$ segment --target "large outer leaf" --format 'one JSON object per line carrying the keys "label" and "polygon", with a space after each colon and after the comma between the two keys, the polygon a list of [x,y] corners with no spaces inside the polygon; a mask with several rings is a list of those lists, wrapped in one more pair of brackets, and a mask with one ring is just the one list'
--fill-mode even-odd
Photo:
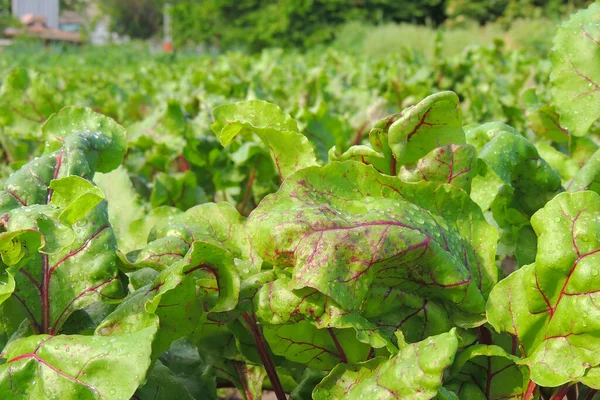
{"label": "large outer leaf", "polygon": [[252,100],[216,107],[213,112],[215,120],[210,129],[217,135],[223,146],[227,146],[236,135],[246,133],[255,133],[269,148],[274,161],[282,180],[298,170],[309,166],[316,165],[316,158],[314,150],[308,139],[299,132],[296,122],[275,105],[261,100]]}
{"label": "large outer leaf", "polygon": [[331,372],[314,390],[313,395],[314,400],[337,399],[363,399],[367,398],[386,399],[426,400],[435,396],[442,384],[442,375],[445,369],[452,364],[458,345],[458,339],[454,331],[429,338],[421,342],[406,346],[395,356],[388,360],[377,358],[355,367],[348,366],[341,364],[334,368]]}
{"label": "large outer leaf", "polygon": [[36,332],[56,334],[71,313],[101,299],[110,300],[120,298],[121,287],[115,266],[116,241],[108,220],[106,203],[102,201],[102,193],[90,182],[96,170],[108,171],[117,165],[125,150],[123,146],[124,132],[114,121],[85,109],[74,108],[64,110],[51,118],[42,129],[48,136],[56,134],[49,147],[56,150],[27,164],[8,179],[0,196],[0,214],[4,214],[6,232],[0,234],[0,246],[3,262],[10,267],[9,275],[19,271],[15,277],[16,285],[14,296],[24,306]]}
{"label": "large outer leaf", "polygon": [[58,335],[60,336],[38,335],[12,341],[3,351],[2,356],[7,362],[0,366],[0,397],[4,399],[61,399],[70,400],[93,399],[130,399],[137,387],[143,380],[150,363],[151,343],[157,329],[157,324],[152,324],[137,332],[112,337],[100,336]]}
{"label": "large outer leaf", "polygon": [[582,10],[572,16],[560,26],[554,40],[552,59],[553,66],[551,75],[552,93],[554,102],[561,117],[560,121],[574,136],[583,136],[600,116],[600,3],[594,2],[586,10]]}
{"label": "large outer leaf", "polygon": [[522,268],[498,284],[490,295],[487,312],[489,321],[497,331],[505,331],[518,337],[526,358],[521,361],[529,366],[532,380],[543,386],[557,386],[566,382],[579,381],[595,388],[600,388],[600,374],[596,366],[600,364],[600,344],[598,338],[600,316],[597,305],[600,300],[600,288],[597,278],[600,270],[597,265],[600,260],[600,242],[598,234],[598,214],[600,210],[600,196],[592,191],[560,194],[532,217],[532,225],[538,236],[538,249],[535,263]]}
{"label": "large outer leaf", "polygon": [[398,178],[381,175],[374,168],[352,161],[301,170],[284,182],[277,193],[266,197],[250,216],[247,225],[253,245],[264,259],[274,265],[294,267],[291,288],[296,289],[311,287],[330,297],[344,310],[357,311],[368,296],[369,287],[374,283],[400,288],[441,300],[452,313],[457,323],[469,325],[480,323],[485,297],[495,282],[497,271],[494,263],[496,231],[485,222],[480,210],[464,192],[447,185],[438,186],[427,182],[411,184],[401,182]]}

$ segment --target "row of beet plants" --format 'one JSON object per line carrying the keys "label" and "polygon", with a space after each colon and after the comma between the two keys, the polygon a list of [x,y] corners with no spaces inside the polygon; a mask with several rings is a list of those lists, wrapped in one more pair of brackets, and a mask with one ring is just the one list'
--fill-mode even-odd
{"label": "row of beet plants", "polygon": [[346,149],[331,148],[327,164],[318,163],[312,144],[299,131],[296,121],[272,104],[257,100],[216,107],[212,130],[225,147],[232,141],[255,140],[267,147],[282,181],[278,191],[265,197],[246,219],[227,203],[205,203],[183,211],[162,208],[126,224],[136,204],[126,184],[121,189],[116,175],[99,175],[111,193],[96,186],[94,176],[116,170],[127,151],[125,131],[111,119],[82,108],[64,108],[41,127],[47,143],[44,153],[8,178],[0,195],[1,313],[2,349],[0,371],[0,399],[195,399],[216,398],[222,387],[237,387],[246,400],[260,397],[263,389],[273,390],[279,399],[409,399],[592,398],[600,385],[600,201],[597,182],[600,178],[600,153],[593,134],[600,111],[600,5],[596,3],[565,21],[556,35],[552,77],[553,103],[531,111],[541,125],[540,136],[528,138],[503,123],[462,126],[458,97],[453,92],[440,92],[374,125],[365,142]]}

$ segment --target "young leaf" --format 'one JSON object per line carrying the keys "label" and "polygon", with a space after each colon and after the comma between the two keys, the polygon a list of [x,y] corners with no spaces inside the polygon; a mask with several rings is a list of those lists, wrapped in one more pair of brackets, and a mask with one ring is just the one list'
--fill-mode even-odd
{"label": "young leaf", "polygon": [[316,400],[336,398],[353,399],[373,398],[384,399],[430,399],[436,395],[442,384],[442,375],[445,369],[452,364],[458,345],[458,340],[455,329],[447,333],[431,337],[421,342],[409,345],[401,349],[397,355],[388,360],[377,358],[356,366],[337,365],[331,372],[314,390],[312,397]]}
{"label": "young leaf", "polygon": [[560,177],[540,156],[534,145],[509,126],[498,123],[490,123],[472,127],[466,129],[467,141],[477,149],[479,158],[484,161],[489,168],[487,173],[497,176],[502,182],[513,191],[510,197],[511,207],[527,215],[531,215],[562,190]]}
{"label": "young leaf", "polygon": [[458,102],[458,96],[452,92],[440,92],[426,98],[413,107],[404,110],[388,129],[388,143],[399,166],[416,162],[435,148],[449,144],[462,144],[466,141],[462,127],[462,118]]}
{"label": "young leaf", "polygon": [[441,184],[450,184],[464,190],[468,193],[470,192],[472,180],[477,171],[476,167],[477,163],[477,159],[475,150],[471,145],[462,145],[450,144],[448,145],[436,148],[419,160],[413,168],[409,167],[403,166],[398,175],[401,180],[408,182],[417,182],[422,181],[437,182]]}
{"label": "young leaf", "polygon": [[211,127],[212,131],[216,134],[223,146],[227,146],[237,134],[254,133],[264,142],[271,151],[271,155],[282,180],[290,176],[293,172],[306,167],[316,165],[316,158],[314,150],[308,139],[299,132],[296,122],[287,114],[274,104],[259,100],[252,100],[216,107],[213,112],[215,120]]}
{"label": "young leaf", "polygon": [[458,353],[451,369],[451,380],[446,386],[462,398],[486,400],[491,399],[521,398],[525,393],[529,380],[529,375],[526,367],[517,365],[518,357],[511,355],[498,345],[484,345],[478,344],[470,347]]}
{"label": "young leaf", "polygon": [[158,356],[162,351],[167,350],[173,341],[190,333],[196,328],[204,311],[203,305],[196,293],[196,274],[200,272],[210,273],[216,279],[218,298],[207,308],[207,312],[221,312],[233,310],[237,304],[240,282],[230,253],[222,247],[198,240],[192,243],[189,250],[181,260],[177,261],[160,273],[152,283],[137,290],[125,299],[95,330],[104,335],[135,329],[140,324],[145,325],[158,316],[161,328],[154,343],[154,356]]}
{"label": "young leaf", "polygon": [[[140,200],[133,186],[126,169],[122,166],[108,173],[99,173],[94,176],[94,182],[102,191],[107,201],[108,205],[109,220],[116,236],[119,250],[126,253],[130,251],[138,249],[144,246],[146,242],[146,238],[151,228],[144,229],[140,229],[139,226],[134,226],[134,222],[142,218],[147,222],[151,222],[154,218],[146,213],[146,208]],[[163,210],[155,210],[153,213],[161,212]]]}
{"label": "young leaf", "polygon": [[600,187],[599,183],[600,179],[600,150],[596,150],[596,151],[569,182],[566,186],[566,189],[570,192],[575,192],[585,190],[592,190],[600,194]]}

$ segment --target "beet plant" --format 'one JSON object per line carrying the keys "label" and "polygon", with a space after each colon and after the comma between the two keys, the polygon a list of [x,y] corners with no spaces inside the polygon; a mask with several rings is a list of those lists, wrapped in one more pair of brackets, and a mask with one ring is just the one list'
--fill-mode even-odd
{"label": "beet plant", "polygon": [[[256,99],[216,107],[211,128],[222,146],[245,142],[269,154],[280,185],[246,216],[228,202],[204,203],[182,210],[162,206],[160,189],[154,191],[155,207],[150,213],[140,203],[121,163],[127,150],[126,131],[113,120],[85,108],[68,107],[49,117],[40,130],[46,143],[43,155],[25,164],[5,181],[0,197],[0,329],[1,334],[0,398],[14,399],[213,399],[223,395],[224,388],[236,388],[245,399],[258,399],[266,388],[279,398],[306,399],[592,399],[600,385],[600,177],[600,149],[594,153],[594,127],[600,115],[600,5],[596,3],[574,15],[558,29],[552,59],[552,103],[544,104],[532,90],[522,94],[535,135],[524,135],[502,122],[464,125],[458,95],[449,91],[438,92],[374,125],[366,139],[346,148],[332,147],[323,161],[294,118],[273,104]],[[164,175],[161,182],[167,188],[170,176]]]}

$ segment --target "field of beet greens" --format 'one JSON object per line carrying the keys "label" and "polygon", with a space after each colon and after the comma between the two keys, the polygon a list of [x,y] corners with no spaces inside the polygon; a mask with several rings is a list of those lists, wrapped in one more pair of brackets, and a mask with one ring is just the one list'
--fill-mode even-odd
{"label": "field of beet greens", "polygon": [[301,54],[269,49],[255,56],[232,52],[220,56],[154,55],[106,49],[0,55],[0,399],[214,399],[235,396],[251,400],[268,391],[279,399],[594,399],[600,381],[600,2],[569,17],[557,30],[551,54],[542,59],[505,46],[501,40],[488,47],[469,47],[458,56],[443,56],[439,45],[431,61],[409,51],[377,59],[331,50]]}

